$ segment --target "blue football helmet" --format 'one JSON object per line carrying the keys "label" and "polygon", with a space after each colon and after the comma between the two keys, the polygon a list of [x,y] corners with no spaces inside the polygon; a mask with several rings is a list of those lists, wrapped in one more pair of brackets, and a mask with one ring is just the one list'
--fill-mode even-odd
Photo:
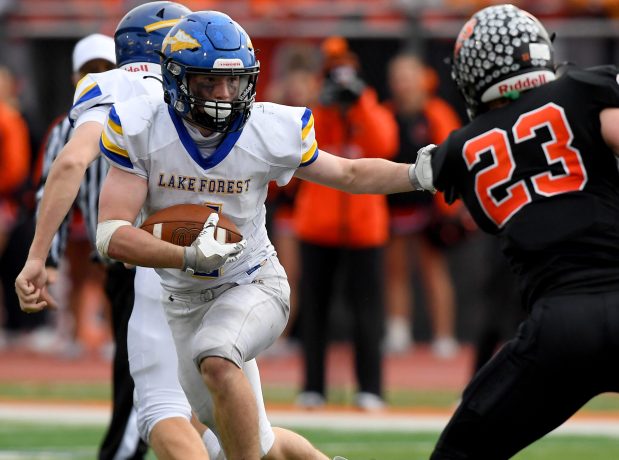
{"label": "blue football helmet", "polygon": [[[225,14],[214,11],[202,11],[190,14],[178,22],[169,32],[164,41],[162,51],[164,56],[162,64],[162,74],[165,100],[177,114],[192,124],[211,131],[223,133],[237,131],[243,128],[249,116],[255,97],[257,80],[260,68],[250,38],[241,26]],[[192,78],[200,75],[205,76],[239,77],[237,93],[231,101],[204,98],[192,93],[190,82]]]}
{"label": "blue football helmet", "polygon": [[129,11],[118,24],[114,36],[116,55],[116,62],[118,67],[135,62],[147,62],[159,64],[161,59],[159,54],[164,38],[171,28],[177,23],[179,19],[190,14],[191,10],[180,4],[170,1],[156,1],[138,6]]}

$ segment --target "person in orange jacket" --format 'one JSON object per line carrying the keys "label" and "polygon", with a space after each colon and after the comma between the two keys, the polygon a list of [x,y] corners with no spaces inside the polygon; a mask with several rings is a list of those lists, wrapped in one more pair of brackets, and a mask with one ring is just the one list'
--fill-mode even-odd
{"label": "person in orange jacket", "polygon": [[4,309],[0,314],[1,325],[0,332],[0,348],[19,335],[30,331],[43,324],[43,318],[33,319],[24,315],[19,308],[19,303],[13,287],[14,280],[18,273],[18,268],[25,258],[27,250],[23,244],[34,229],[23,205],[23,196],[30,171],[31,157],[31,149],[28,124],[16,106],[17,97],[13,75],[5,66],[0,66],[0,276],[2,296],[0,300],[0,308]]}
{"label": "person in orange jacket", "polygon": [[[294,219],[295,227],[300,243],[299,321],[305,361],[303,390],[297,399],[297,405],[310,408],[325,404],[325,357],[329,333],[327,325],[329,309],[337,290],[337,280],[342,280],[346,302],[352,311],[352,331],[355,355],[355,370],[358,388],[354,403],[366,411],[384,407],[382,391],[382,363],[381,344],[384,322],[383,291],[383,252],[388,236],[388,213],[385,195],[352,195],[313,183],[302,181],[295,200]],[[324,63],[324,79],[320,94],[318,106],[312,108],[316,122],[315,128],[318,142],[330,152],[347,158],[370,157],[393,158],[398,147],[398,128],[393,115],[379,103],[376,92],[359,77],[360,68],[357,56],[349,50],[346,42],[340,38],[330,38],[323,43]]]}
{"label": "person in orange jacket", "polygon": [[30,150],[28,126],[20,113],[4,101],[0,101],[0,165],[0,205],[3,218],[1,220],[3,231],[10,231],[11,224],[15,222],[18,203],[16,199],[16,194],[28,177],[30,166]]}

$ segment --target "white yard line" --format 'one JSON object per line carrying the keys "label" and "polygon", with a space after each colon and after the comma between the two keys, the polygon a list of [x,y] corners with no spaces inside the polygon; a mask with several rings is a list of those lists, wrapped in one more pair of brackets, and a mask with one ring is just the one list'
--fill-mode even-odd
{"label": "white yard line", "polygon": [[[274,426],[363,431],[386,431],[439,432],[448,421],[448,414],[400,413],[369,414],[347,411],[314,411],[268,410],[270,420]],[[45,403],[41,404],[29,403],[20,404],[12,403],[0,403],[0,422],[8,421],[34,423],[52,423],[60,425],[104,425],[109,421],[110,411],[109,406],[101,405],[53,404]],[[554,432],[555,434],[584,435],[595,435],[619,437],[619,418],[584,416],[573,418]]]}

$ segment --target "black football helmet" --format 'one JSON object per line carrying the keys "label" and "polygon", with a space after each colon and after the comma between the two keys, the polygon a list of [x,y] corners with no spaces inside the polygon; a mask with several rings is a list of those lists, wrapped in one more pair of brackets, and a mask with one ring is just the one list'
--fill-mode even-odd
{"label": "black football helmet", "polygon": [[504,97],[515,98],[523,91],[536,87],[555,79],[554,54],[551,38],[539,20],[529,13],[513,5],[505,4],[484,8],[473,15],[465,24],[457,37],[453,54],[451,76],[465,100],[470,119],[486,110],[488,102]]}

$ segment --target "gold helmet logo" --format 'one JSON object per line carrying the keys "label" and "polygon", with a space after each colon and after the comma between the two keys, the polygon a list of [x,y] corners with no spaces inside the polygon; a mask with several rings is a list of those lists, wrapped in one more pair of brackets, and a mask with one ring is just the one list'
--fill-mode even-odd
{"label": "gold helmet logo", "polygon": [[170,49],[170,52],[173,52],[186,49],[191,49],[201,47],[198,41],[184,31],[183,30],[179,30],[172,36],[167,35],[163,42],[162,47],[164,51],[169,45]]}

